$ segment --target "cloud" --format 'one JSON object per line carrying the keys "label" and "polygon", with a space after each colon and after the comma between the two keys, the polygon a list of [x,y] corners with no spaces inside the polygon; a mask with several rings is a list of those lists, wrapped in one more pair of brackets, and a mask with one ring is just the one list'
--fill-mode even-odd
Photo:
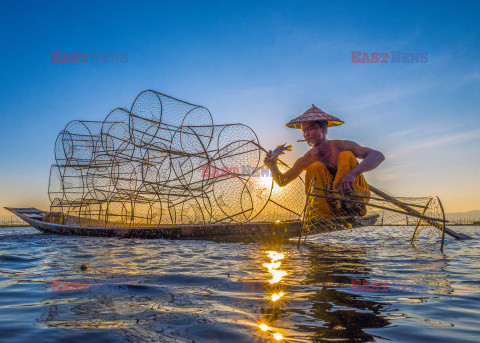
{"label": "cloud", "polygon": [[465,75],[461,79],[456,81],[453,85],[448,83],[444,84],[449,86],[447,87],[449,88],[457,88],[473,82],[477,82],[480,81],[480,73],[475,71],[475,72],[470,73]]}
{"label": "cloud", "polygon": [[480,138],[480,129],[478,129],[458,134],[451,135],[446,137],[438,138],[423,142],[412,147],[415,149],[423,149],[444,146],[448,144],[456,144],[465,142],[473,140]]}
{"label": "cloud", "polygon": [[453,134],[447,136],[443,135],[439,138],[440,137],[434,137],[430,139],[421,141],[414,142],[410,145],[401,147],[390,151],[389,156],[392,159],[396,159],[406,155],[414,151],[422,149],[427,149],[436,148],[448,145],[463,143],[474,140],[480,138],[480,129],[476,129],[465,132]]}
{"label": "cloud", "polygon": [[371,177],[372,178],[379,181],[388,181],[396,179],[403,178],[405,174],[401,172],[401,168],[397,167],[388,167],[390,168],[381,169],[377,170]]}
{"label": "cloud", "polygon": [[383,136],[385,138],[389,139],[393,138],[397,138],[410,135],[411,134],[415,134],[419,132],[429,132],[433,130],[437,131],[438,130],[444,127],[444,124],[436,123],[432,123],[430,124],[424,125],[400,131],[389,133]]}
{"label": "cloud", "polygon": [[469,81],[475,81],[480,80],[480,73],[478,72],[474,72],[465,76],[464,80],[468,82]]}
{"label": "cloud", "polygon": [[379,169],[375,169],[372,173],[368,174],[370,179],[381,182],[389,181],[398,179],[402,179],[411,178],[418,174],[418,172],[412,170],[412,164],[407,162],[392,161],[388,161],[390,165],[385,167],[380,167]]}
{"label": "cloud", "polygon": [[407,85],[401,85],[397,87],[382,91],[374,91],[367,94],[360,95],[357,99],[353,99],[350,106],[346,107],[348,109],[356,110],[369,108],[374,106],[392,102],[413,95],[417,95],[423,92],[427,91],[433,87],[433,85],[424,83],[423,84]]}

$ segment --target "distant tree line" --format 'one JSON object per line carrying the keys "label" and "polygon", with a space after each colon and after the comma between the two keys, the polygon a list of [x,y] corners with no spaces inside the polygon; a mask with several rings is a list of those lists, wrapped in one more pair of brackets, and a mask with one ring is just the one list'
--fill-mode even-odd
{"label": "distant tree line", "polygon": [[29,226],[26,222],[20,219],[16,218],[12,218],[8,219],[5,219],[0,221],[0,227],[12,227],[25,226]]}
{"label": "distant tree line", "polygon": [[446,219],[448,220],[450,224],[463,225],[480,225],[480,218],[477,219],[473,218],[450,218]]}

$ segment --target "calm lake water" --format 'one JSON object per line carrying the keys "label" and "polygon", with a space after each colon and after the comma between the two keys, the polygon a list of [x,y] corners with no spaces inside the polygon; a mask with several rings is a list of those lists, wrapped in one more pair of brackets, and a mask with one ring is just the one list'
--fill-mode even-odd
{"label": "calm lake water", "polygon": [[[479,342],[480,335],[480,229],[473,227],[454,227],[475,238],[468,241],[448,241],[443,252],[430,248],[379,244],[362,240],[345,242],[334,235],[314,238],[297,249],[295,244],[271,246],[256,244],[224,244],[201,241],[180,241],[50,236],[41,234],[32,228],[0,228],[0,340],[6,342],[205,342],[268,342],[281,340],[287,342],[337,341],[454,342]],[[80,268],[86,262],[88,269]]]}

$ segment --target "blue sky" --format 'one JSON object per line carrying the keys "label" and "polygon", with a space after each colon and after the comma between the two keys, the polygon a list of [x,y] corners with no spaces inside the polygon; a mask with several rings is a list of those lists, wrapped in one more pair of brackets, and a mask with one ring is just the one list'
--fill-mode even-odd
{"label": "blue sky", "polygon": [[[349,139],[384,152],[387,159],[377,170],[366,175],[368,181],[397,195],[439,195],[450,212],[480,209],[480,183],[477,178],[480,167],[480,42],[479,2],[408,1],[398,2],[243,1],[161,2],[29,2],[19,1],[2,5],[3,18],[0,24],[0,37],[3,49],[0,55],[0,121],[0,205],[49,207],[47,193],[49,169],[54,160],[53,149],[56,136],[68,122],[75,119],[102,120],[115,107],[129,107],[137,94],[146,89],[152,89],[209,108],[216,123],[242,122],[254,128],[263,145],[270,147],[286,142],[293,143],[294,149],[285,159],[292,162],[307,150],[298,131],[285,128],[284,124],[310,107],[312,103],[344,120],[346,124],[329,130],[329,138]],[[369,52],[397,52],[428,53],[428,63],[351,64],[351,51]],[[93,63],[63,64],[51,63],[51,51],[128,53],[128,63]]]}

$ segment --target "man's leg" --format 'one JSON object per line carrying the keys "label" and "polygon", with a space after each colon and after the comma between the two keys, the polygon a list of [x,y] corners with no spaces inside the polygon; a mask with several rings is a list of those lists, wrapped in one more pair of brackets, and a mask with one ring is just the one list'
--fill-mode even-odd
{"label": "man's leg", "polygon": [[[340,182],[347,173],[358,164],[358,162],[353,153],[349,151],[344,151],[339,154],[337,160],[337,172],[335,177],[333,181],[333,189],[338,190]],[[355,200],[361,201],[368,202],[370,196],[370,192],[369,187],[363,175],[360,175],[356,177],[354,184],[355,193],[363,198],[356,198]],[[342,203],[342,209],[348,212],[349,210],[359,214],[359,215],[364,216],[367,212],[365,205],[357,205],[350,203],[348,204]]]}
{"label": "man's leg", "polygon": [[[323,163],[319,162],[314,162],[307,167],[305,179],[305,192],[308,192],[313,177],[317,178],[314,187],[326,189],[330,189],[333,178],[331,174]],[[309,202],[307,205],[307,211],[306,216],[309,218],[317,218],[334,217],[335,215],[331,205],[331,201],[325,198],[311,196]],[[312,193],[322,195],[332,195],[320,190],[312,190]]]}

